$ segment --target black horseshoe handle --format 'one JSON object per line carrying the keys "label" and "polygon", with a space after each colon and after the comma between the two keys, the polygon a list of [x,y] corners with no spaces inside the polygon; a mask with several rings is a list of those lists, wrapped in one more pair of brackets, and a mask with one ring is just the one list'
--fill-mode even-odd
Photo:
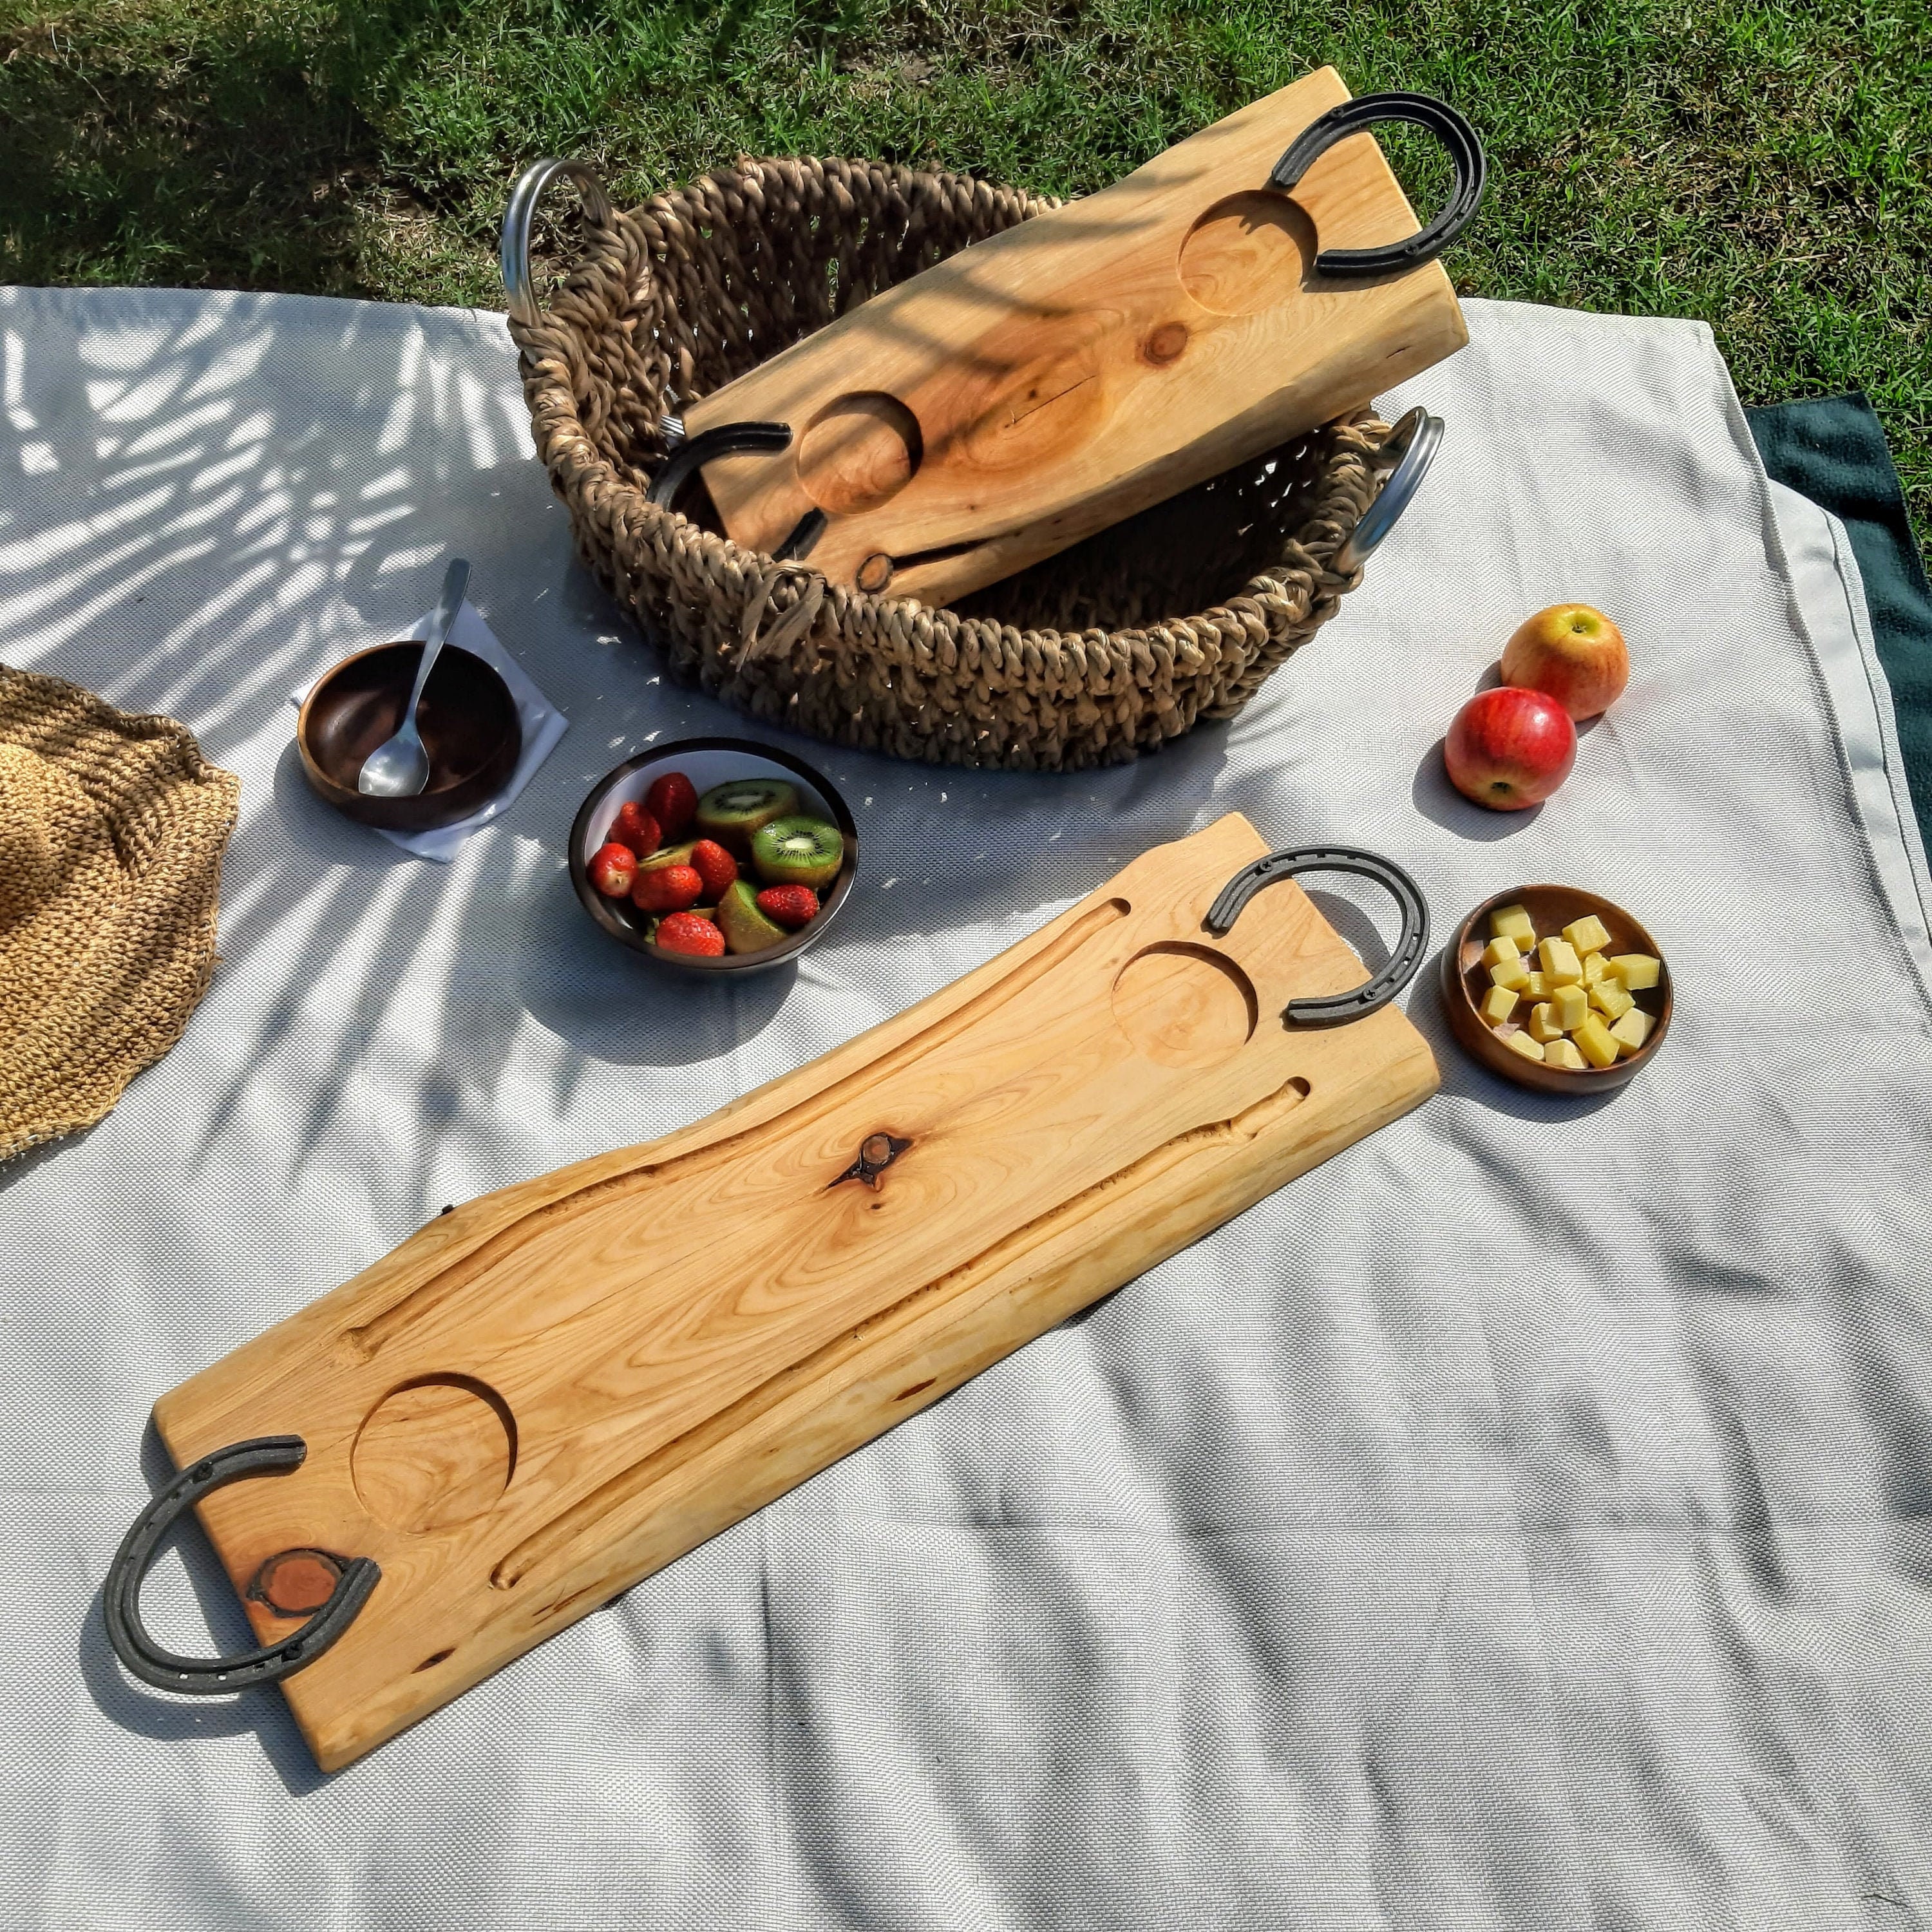
{"label": "black horseshoe handle", "polygon": [[1486,183],[1486,162],[1480,138],[1470,123],[1454,108],[1430,97],[1406,92],[1365,95],[1343,103],[1313,121],[1286,151],[1268,177],[1270,187],[1290,191],[1319,156],[1342,140],[1381,122],[1406,121],[1434,132],[1449,152],[1456,174],[1454,189],[1445,206],[1433,221],[1404,241],[1370,248],[1324,250],[1312,264],[1316,272],[1333,278],[1364,278],[1410,268],[1436,257],[1463,232],[1478,212]]}
{"label": "black horseshoe handle", "polygon": [[206,1493],[226,1484],[250,1476],[290,1472],[304,1460],[307,1445],[299,1436],[253,1438],[219,1449],[184,1469],[150,1501],[127,1534],[110,1568],[104,1592],[106,1630],[118,1658],[134,1676],[155,1688],[180,1693],[219,1694],[280,1681],[314,1661],[344,1635],[380,1579],[380,1567],[370,1558],[359,1557],[347,1564],[323,1606],[296,1630],[272,1646],[225,1658],[196,1658],[174,1654],[156,1643],[140,1619],[139,1591],[155,1550],[172,1523]]}
{"label": "black horseshoe handle", "polygon": [[1412,877],[1392,862],[1355,848],[1310,848],[1274,852],[1240,869],[1225,886],[1209,909],[1204,923],[1208,932],[1218,936],[1230,930],[1250,898],[1270,884],[1310,872],[1346,872],[1366,878],[1383,885],[1395,898],[1402,913],[1402,931],[1386,965],[1362,985],[1344,993],[1291,1000],[1282,1017],[1292,1026],[1320,1028],[1344,1024],[1374,1012],[1390,1002],[1412,979],[1426,950],[1429,928],[1426,902]]}
{"label": "black horseshoe handle", "polygon": [[[784,422],[747,420],[717,426],[676,445],[647,492],[647,500],[654,505],[670,508],[688,479],[708,462],[729,454],[782,452],[792,441],[792,428]],[[796,561],[808,554],[827,524],[826,513],[816,507],[806,513],[772,554],[775,562]]]}

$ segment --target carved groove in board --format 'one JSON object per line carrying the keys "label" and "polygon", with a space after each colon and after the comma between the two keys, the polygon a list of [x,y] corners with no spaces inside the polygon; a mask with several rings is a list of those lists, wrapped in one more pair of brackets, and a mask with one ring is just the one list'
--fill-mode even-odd
{"label": "carved groove in board", "polygon": [[1126,899],[1114,896],[1090,908],[1054,939],[1020,962],[998,982],[954,1009],[886,1055],[764,1123],[658,1163],[649,1163],[590,1184],[538,1207],[451,1261],[371,1321],[345,1331],[344,1341],[359,1357],[371,1358],[402,1333],[540,1236],[551,1224],[572,1218],[591,1202],[643,1192],[662,1180],[694,1179],[742,1153],[783,1138],[821,1119],[855,1091],[869,1089],[906,1069],[1011,1000],[1132,910]]}
{"label": "carved groove in board", "polygon": [[[849,1361],[892,1330],[902,1328],[940,1304],[964,1296],[987,1278],[1094,1214],[1112,1195],[1147,1182],[1204,1150],[1252,1141],[1274,1126],[1309,1095],[1309,1082],[1294,1076],[1268,1096],[1231,1118],[1188,1130],[1020,1228],[980,1254],[866,1318],[613,1477],[523,1540],[495,1565],[489,1579],[494,1588],[508,1590],[709,1448],[770,1411],[788,1395]],[[592,1584],[537,1613],[539,1621],[548,1619],[598,1586]],[[907,1395],[934,1385],[930,1380]]]}

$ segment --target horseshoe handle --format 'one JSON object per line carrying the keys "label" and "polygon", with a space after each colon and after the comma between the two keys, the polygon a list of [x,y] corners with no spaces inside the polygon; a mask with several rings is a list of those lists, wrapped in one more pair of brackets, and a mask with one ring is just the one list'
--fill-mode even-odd
{"label": "horseshoe handle", "polygon": [[1344,993],[1293,1000],[1283,1012],[1290,1026],[1318,1028],[1341,1024],[1366,1016],[1388,1004],[1412,979],[1426,950],[1429,928],[1426,902],[1410,874],[1390,861],[1355,848],[1312,848],[1280,850],[1255,861],[1237,872],[1214,900],[1204,922],[1208,932],[1218,936],[1230,930],[1252,897],[1271,884],[1311,872],[1344,872],[1366,878],[1384,886],[1395,898],[1402,914],[1402,932],[1387,964],[1362,985]]}
{"label": "horseshoe handle", "polygon": [[1336,278],[1363,278],[1413,268],[1439,255],[1464,232],[1478,212],[1486,184],[1486,162],[1480,137],[1468,120],[1451,106],[1431,97],[1408,92],[1364,95],[1341,104],[1311,123],[1282,154],[1269,176],[1269,186],[1291,191],[1318,158],[1342,140],[1382,122],[1400,122],[1420,125],[1436,135],[1450,154],[1456,177],[1448,201],[1434,220],[1402,241],[1370,248],[1323,250],[1312,265],[1316,273]]}
{"label": "horseshoe handle", "polygon": [[[678,440],[647,491],[647,500],[659,507],[672,508],[685,484],[706,464],[720,457],[738,454],[782,452],[792,441],[791,427],[783,422],[747,420],[718,425],[695,436]],[[828,519],[822,510],[815,508],[807,512],[771,555],[776,562],[797,561],[808,554],[826,527]]]}
{"label": "horseshoe handle", "polygon": [[151,1499],[126,1534],[110,1566],[104,1592],[107,1634],[116,1654],[131,1674],[154,1688],[181,1693],[217,1695],[278,1682],[314,1661],[345,1634],[380,1579],[380,1567],[368,1558],[356,1558],[345,1567],[326,1602],[300,1628],[272,1645],[229,1657],[190,1658],[169,1651],[154,1641],[140,1618],[138,1600],[140,1587],[158,1544],[176,1520],[212,1490],[245,1477],[292,1472],[305,1460],[306,1444],[299,1436],[254,1438],[219,1449],[185,1468]]}

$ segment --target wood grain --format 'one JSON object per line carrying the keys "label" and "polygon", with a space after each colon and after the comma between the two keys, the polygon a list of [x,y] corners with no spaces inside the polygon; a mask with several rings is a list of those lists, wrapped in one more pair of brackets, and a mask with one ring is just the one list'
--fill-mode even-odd
{"label": "wood grain", "polygon": [[831,580],[943,604],[1361,404],[1463,345],[1467,334],[1448,276],[1436,262],[1364,284],[1329,280],[1310,268],[1320,248],[1371,247],[1413,232],[1415,217],[1371,134],[1342,141],[1313,165],[1291,196],[1266,188],[1269,170],[1300,129],[1349,95],[1333,68],[1324,68],[1194,135],[1107,189],[965,250],[853,311],[686,410],[693,433],[740,418],[779,418],[795,428],[790,452],[716,460],[704,472],[728,534],[769,553],[814,506],[831,519],[808,561]]}
{"label": "wood grain", "polygon": [[[896,1018],[685,1131],[489,1195],[441,1217],[349,1283],[161,1398],[156,1422],[178,1462],[248,1436],[292,1432],[309,1444],[298,1472],[216,1492],[201,1516],[239,1592],[269,1557],[296,1548],[375,1557],[382,1581],[342,1642],[282,1688],[319,1763],[337,1768],[591,1610],[1428,1094],[1438,1078],[1427,1046],[1394,1008],[1331,1032],[1289,1033],[1280,1016],[1289,999],[1359,984],[1361,964],[1292,884],[1261,894],[1225,938],[1209,940],[1202,917],[1227,877],[1265,848],[1236,815],[1148,854],[1036,934]],[[260,1601],[245,1605],[264,1642],[293,1628]],[[849,1176],[861,1148],[898,1145],[881,1172]]]}

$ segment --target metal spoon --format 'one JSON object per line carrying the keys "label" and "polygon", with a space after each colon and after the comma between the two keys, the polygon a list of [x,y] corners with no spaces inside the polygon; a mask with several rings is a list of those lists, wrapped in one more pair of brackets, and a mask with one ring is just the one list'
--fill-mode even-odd
{"label": "metal spoon", "polygon": [[426,682],[463,601],[471,567],[467,561],[458,557],[448,563],[439,603],[424,640],[420,664],[399,730],[368,754],[358,773],[357,790],[364,795],[404,798],[419,795],[426,789],[430,777],[430,763],[416,725],[416,712]]}

